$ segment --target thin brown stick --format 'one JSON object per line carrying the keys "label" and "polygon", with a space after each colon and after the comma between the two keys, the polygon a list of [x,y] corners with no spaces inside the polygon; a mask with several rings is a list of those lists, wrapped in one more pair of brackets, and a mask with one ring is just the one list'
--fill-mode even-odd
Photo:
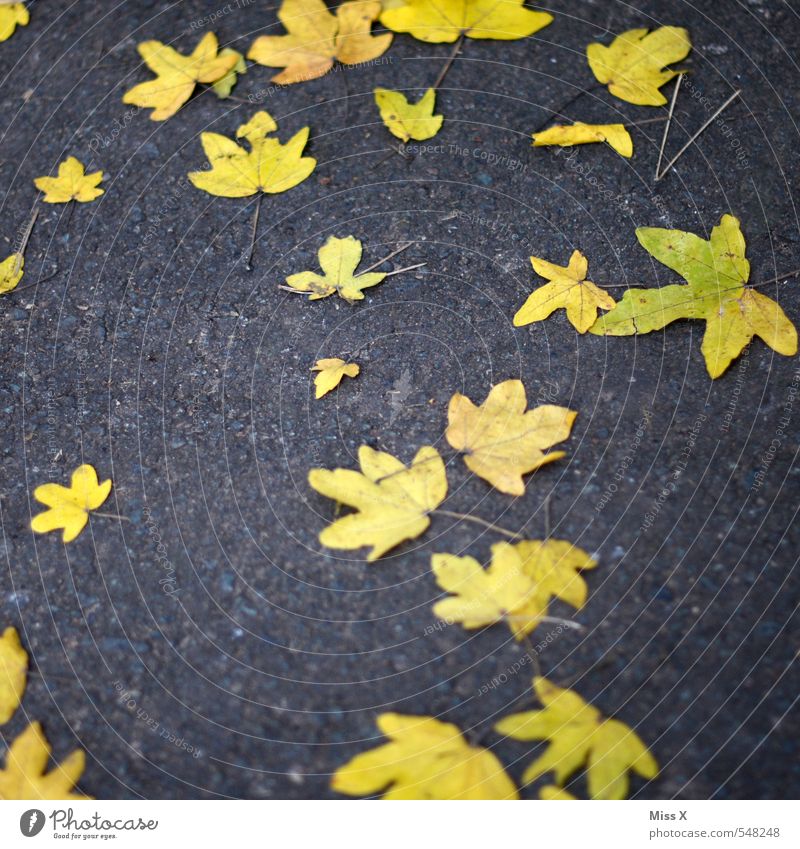
{"label": "thin brown stick", "polygon": [[90,511],[90,515],[104,518],[113,519],[117,520],[130,522],[131,520],[129,517],[120,515],[96,511],[92,510],[94,511]]}
{"label": "thin brown stick", "polygon": [[665,167],[661,174],[656,176],[656,181],[662,179],[688,149],[721,113],[741,94],[741,88],[732,94],[700,128],[679,151]]}
{"label": "thin brown stick", "polygon": [[660,147],[655,172],[655,180],[657,181],[659,178],[660,169],[670,128],[677,99],[683,77],[683,74],[679,74],[675,86],[668,113]]}
{"label": "thin brown stick", "polygon": [[450,54],[432,87],[434,91],[437,91],[444,81],[454,62],[461,50],[464,43],[465,34],[462,32],[456,42]]}
{"label": "thin brown stick", "polygon": [[38,216],[38,207],[34,206],[31,216],[27,224],[21,240],[15,251],[17,258],[14,265],[14,275],[19,272],[27,245],[31,236],[34,226]]}
{"label": "thin brown stick", "polygon": [[409,266],[386,273],[385,276],[388,277],[392,276],[413,270],[423,267],[427,265],[427,263],[424,262]]}
{"label": "thin brown stick", "polygon": [[406,250],[414,244],[412,240],[399,247],[391,253],[373,264],[359,273],[356,277],[362,276],[364,274],[368,273],[396,256]]}
{"label": "thin brown stick", "polygon": [[512,532],[480,518],[479,517],[442,509],[434,509],[431,513],[435,515],[440,515],[463,521],[473,522],[493,531],[501,534],[513,539],[519,538],[521,532]]}
{"label": "thin brown stick", "polygon": [[248,258],[246,264],[246,268],[248,271],[252,271],[252,261],[255,249],[256,238],[263,193],[259,192],[252,224],[251,238]]}

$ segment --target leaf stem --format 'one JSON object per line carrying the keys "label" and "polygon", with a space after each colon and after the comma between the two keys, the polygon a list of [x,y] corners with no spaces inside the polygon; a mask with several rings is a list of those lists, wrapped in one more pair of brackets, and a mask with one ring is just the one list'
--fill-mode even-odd
{"label": "leaf stem", "polygon": [[465,33],[461,32],[450,54],[431,88],[436,92],[444,81],[454,62],[461,50],[464,43]]}
{"label": "leaf stem", "polygon": [[461,521],[473,522],[493,531],[512,539],[520,538],[521,532],[512,532],[476,516],[456,512],[443,509],[435,509],[429,512],[435,515],[441,515]]}
{"label": "leaf stem", "polygon": [[27,224],[21,240],[15,252],[18,255],[14,265],[14,274],[18,273],[23,260],[25,251],[39,213],[38,207],[34,206],[31,216]]}
{"label": "leaf stem", "polygon": [[[561,625],[578,630],[585,633],[586,629],[582,624],[575,621],[558,617],[546,616],[538,616],[537,621],[541,623],[554,624]],[[530,621],[530,616],[523,616],[505,615],[504,620],[510,622],[526,622]]]}
{"label": "leaf stem", "polygon": [[130,522],[132,520],[128,517],[119,515],[91,510],[89,515],[105,518],[113,519],[117,520]]}
{"label": "leaf stem", "polygon": [[399,247],[391,253],[373,264],[356,275],[355,276],[356,278],[368,273],[396,256],[410,247],[415,243],[412,240]]}
{"label": "leaf stem", "polygon": [[590,88],[579,90],[572,98],[562,105],[556,110],[552,110],[550,115],[532,134],[541,133],[554,119],[559,118],[566,120],[571,120],[564,113],[564,111],[584,96],[594,91],[597,91],[605,86],[602,84],[598,83]]}
{"label": "leaf stem", "polygon": [[256,238],[259,219],[262,200],[263,200],[263,192],[259,192],[252,224],[251,238],[249,252],[246,264],[246,268],[248,271],[252,271],[252,261],[255,249]]}
{"label": "leaf stem", "polygon": [[386,277],[394,276],[395,275],[413,270],[423,267],[427,265],[427,263],[424,262],[409,266],[386,273]]}

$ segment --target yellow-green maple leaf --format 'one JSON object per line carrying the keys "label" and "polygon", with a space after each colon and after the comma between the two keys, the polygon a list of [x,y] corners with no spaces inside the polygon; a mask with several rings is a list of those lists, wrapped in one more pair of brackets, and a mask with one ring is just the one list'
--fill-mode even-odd
{"label": "yellow-green maple leaf", "polygon": [[315,398],[319,399],[339,386],[345,376],[356,378],[360,372],[360,367],[354,363],[348,363],[340,358],[325,358],[317,361],[311,371],[318,372],[315,379]]}
{"label": "yellow-green maple leaf", "polygon": [[316,167],[316,159],[302,156],[311,128],[303,128],[284,144],[267,135],[277,129],[277,125],[267,112],[262,111],[255,114],[251,120],[237,129],[237,138],[245,139],[251,146],[250,152],[224,135],[207,132],[201,133],[201,142],[211,168],[204,171],[191,172],[188,176],[194,186],[210,194],[232,198],[247,197],[261,192],[272,194],[285,192],[307,179]]}
{"label": "yellow-green maple leaf", "polygon": [[224,48],[219,54],[221,58],[226,58],[233,55],[236,59],[236,64],[222,77],[211,84],[216,95],[221,99],[229,97],[238,80],[238,76],[247,73],[247,65],[244,56],[231,48]]}
{"label": "yellow-green maple leaf", "polygon": [[692,48],[687,30],[679,27],[665,26],[649,32],[647,28],[630,30],[616,37],[609,47],[596,42],[587,47],[587,56],[590,67],[598,81],[607,86],[611,94],[625,101],[638,105],[660,106],[668,102],[659,89],[675,76],[679,71],[665,69],[667,65],[683,60]]}
{"label": "yellow-green maple leaf", "polygon": [[70,488],[53,483],[48,483],[37,487],[33,493],[36,500],[50,508],[34,517],[31,522],[31,528],[38,533],[44,533],[63,528],[63,542],[67,543],[75,539],[87,524],[90,510],[95,510],[103,504],[108,497],[112,484],[110,479],[100,484],[95,470],[91,465],[85,464],[77,468],[72,475]]}
{"label": "yellow-green maple leaf", "polygon": [[71,156],[59,164],[57,177],[43,176],[34,179],[34,183],[39,190],[45,193],[43,199],[46,203],[67,203],[74,200],[83,203],[92,201],[104,193],[103,189],[98,188],[99,184],[104,178],[104,174],[101,170],[86,175],[84,166],[75,157]]}
{"label": "yellow-green maple leaf", "polygon": [[566,408],[553,405],[543,405],[528,411],[524,386],[520,380],[507,380],[493,387],[482,405],[477,406],[467,397],[459,393],[452,396],[448,411],[449,424],[446,433],[447,440],[452,447],[465,454],[465,462],[469,469],[502,492],[512,495],[524,495],[525,486],[521,476],[564,456],[564,451],[545,453],[547,449],[569,437],[576,413]]}
{"label": "yellow-green maple leaf", "polygon": [[578,570],[593,569],[597,564],[587,553],[567,542],[559,540],[538,541],[525,540],[515,544],[502,542],[492,546],[492,563],[486,570],[472,556],[460,557],[449,554],[435,554],[432,558],[432,569],[440,587],[453,595],[435,604],[433,610],[435,615],[449,622],[457,622],[467,629],[481,628],[504,620],[518,640],[534,630],[548,610],[551,599],[556,597],[578,608],[584,606],[588,589]]}
{"label": "yellow-green maple leaf", "polygon": [[341,239],[331,235],[319,251],[318,256],[323,275],[310,271],[300,272],[289,276],[286,280],[287,285],[297,291],[310,293],[309,300],[316,300],[338,293],[342,298],[351,302],[364,299],[363,289],[376,285],[386,277],[386,273],[377,272],[355,273],[362,257],[362,243],[351,235]]}
{"label": "yellow-green maple leaf", "polygon": [[75,801],[90,798],[72,790],[82,774],[85,764],[84,751],[75,750],[50,771],[46,773],[51,749],[38,722],[33,722],[12,743],[6,754],[5,768],[0,770],[0,800],[54,800]]}
{"label": "yellow-green maple leaf", "polygon": [[575,145],[604,142],[622,156],[629,159],[633,153],[633,144],[630,134],[623,124],[588,124],[579,122],[569,125],[557,125],[533,134],[533,147],[552,146],[569,147]]}
{"label": "yellow-green maple leaf", "polygon": [[14,627],[7,627],[0,637],[0,724],[4,724],[10,720],[19,705],[26,687],[28,664],[28,655],[21,644],[18,633]]}
{"label": "yellow-green maple leaf", "polygon": [[353,796],[363,796],[382,793],[385,800],[481,800],[518,799],[517,789],[493,753],[482,747],[469,745],[455,725],[430,717],[386,713],[378,716],[377,723],[381,732],[391,741],[355,757],[336,771],[331,784],[333,791]]}
{"label": "yellow-green maple leaf", "polygon": [[0,263],[0,295],[10,292],[17,286],[23,277],[24,269],[24,256],[20,253],[13,253]]}
{"label": "yellow-green maple leaf", "polygon": [[165,120],[174,115],[192,94],[197,84],[212,84],[225,78],[240,62],[240,53],[230,49],[219,52],[217,36],[210,31],[204,35],[191,54],[187,56],[180,53],[172,47],[153,40],[142,43],[137,48],[147,67],[157,75],[155,79],[136,85],[123,95],[123,102],[147,109],[154,109],[149,118],[155,121]]}
{"label": "yellow-green maple leaf", "polygon": [[462,35],[475,39],[515,40],[529,36],[551,23],[553,19],[552,15],[524,7],[524,0],[438,0],[434,3],[429,0],[409,0],[406,4],[387,9],[381,15],[381,23],[389,29],[398,32],[410,33],[414,38],[431,43],[454,42]]}
{"label": "yellow-green maple leaf", "polygon": [[258,37],[248,52],[248,58],[264,66],[285,68],[271,79],[278,84],[293,84],[317,78],[328,72],[336,61],[349,65],[372,61],[387,50],[392,40],[392,34],[371,35],[371,29],[381,10],[379,1],[350,0],[341,4],[333,15],[322,0],[284,0],[278,13],[279,19],[287,31],[285,35],[271,35]]}
{"label": "yellow-green maple leaf", "polygon": [[376,87],[374,94],[384,124],[393,135],[405,142],[411,139],[426,140],[436,135],[440,129],[443,121],[443,115],[432,115],[435,107],[436,91],[430,87],[417,104],[411,104],[401,92]]}
{"label": "yellow-green maple leaf", "polygon": [[533,682],[534,690],[545,709],[523,712],[506,717],[494,726],[498,733],[523,741],[547,740],[550,744],[545,752],[526,769],[522,779],[526,784],[551,771],[557,784],[562,786],[578,768],[586,766],[589,795],[597,799],[622,799],[627,796],[629,784],[628,772],[632,771],[647,779],[653,779],[658,771],[657,762],[636,733],[621,721],[603,717],[599,710],[586,702],[575,692],[558,687],[543,677],[536,677]]}
{"label": "yellow-green maple leaf", "polygon": [[749,279],[750,267],[745,255],[745,242],[738,219],[730,215],[724,215],[707,240],[688,232],[658,228],[639,228],[636,232],[640,244],[657,259],[682,276],[689,285],[675,284],[653,289],[629,289],[613,310],[600,318],[589,331],[597,335],[625,336],[658,330],[679,319],[701,319],[707,322],[701,349],[711,378],[718,378],[756,335],[779,354],[791,356],[797,353],[798,341],[796,329],[776,302],[745,285]]}
{"label": "yellow-green maple leaf", "polygon": [[5,3],[0,6],[0,42],[6,41],[12,36],[17,26],[26,26],[29,22],[29,12],[23,3]]}
{"label": "yellow-green maple leaf", "polygon": [[545,319],[558,309],[564,308],[571,324],[581,333],[585,333],[596,321],[598,309],[611,310],[616,304],[611,296],[586,278],[588,263],[585,256],[575,249],[567,267],[558,266],[536,257],[530,257],[535,272],[551,282],[534,291],[515,315],[513,320],[514,326],[522,326]]}
{"label": "yellow-green maple leaf", "polygon": [[429,445],[420,448],[409,467],[389,454],[362,445],[358,454],[361,472],[344,469],[312,469],[309,473],[309,482],[313,489],[325,496],[353,508],[355,512],[335,521],[320,533],[320,543],[331,548],[349,550],[372,546],[367,560],[372,562],[403,541],[415,538],[424,532],[430,524],[429,514],[446,498],[447,482],[444,464],[437,450]]}

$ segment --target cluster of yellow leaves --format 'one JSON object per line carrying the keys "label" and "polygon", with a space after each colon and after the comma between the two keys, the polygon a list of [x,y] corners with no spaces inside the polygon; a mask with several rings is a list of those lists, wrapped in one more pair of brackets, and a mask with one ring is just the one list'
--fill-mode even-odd
{"label": "cluster of yellow leaves", "polygon": [[294,274],[286,278],[286,284],[296,291],[310,293],[310,300],[316,300],[335,294],[350,302],[364,299],[363,290],[379,283],[386,277],[386,273],[376,272],[355,273],[362,257],[362,243],[352,236],[341,238],[331,236],[319,250],[318,257],[323,276],[310,270]]}
{"label": "cluster of yellow leaves", "polygon": [[426,140],[436,135],[440,129],[443,121],[443,115],[432,115],[435,107],[436,91],[430,87],[418,103],[412,105],[402,93],[382,88],[375,88],[374,95],[384,124],[393,135],[405,142],[411,140]]}
{"label": "cluster of yellow leaves", "polygon": [[0,295],[5,294],[13,290],[19,283],[23,277],[24,261],[23,254],[14,252],[0,263]]}
{"label": "cluster of yellow leaves", "polygon": [[63,542],[67,543],[75,539],[88,523],[89,511],[95,510],[103,504],[108,497],[112,484],[110,479],[99,484],[96,471],[91,465],[85,464],[77,468],[72,475],[70,488],[53,483],[49,483],[38,486],[34,491],[34,498],[50,509],[33,517],[31,527],[36,533],[44,533],[63,528]]}
{"label": "cluster of yellow leaves", "polygon": [[474,39],[516,40],[529,36],[550,24],[554,18],[550,14],[525,8],[523,0],[440,0],[434,3],[429,0],[410,0],[402,5],[394,4],[382,13],[380,20],[383,25],[396,32],[408,33],[420,40],[431,43],[454,42],[462,35]]}
{"label": "cluster of yellow leaves", "polygon": [[493,387],[483,404],[477,406],[465,396],[457,392],[451,399],[448,411],[449,421],[445,437],[453,448],[465,454],[465,463],[471,471],[502,492],[516,496],[524,494],[525,487],[522,476],[564,456],[564,451],[545,453],[552,446],[568,438],[577,413],[565,408],[553,405],[543,405],[528,411],[524,386],[520,380],[508,380]]}
{"label": "cluster of yellow leaves", "polygon": [[319,372],[315,379],[315,398],[319,399],[339,386],[345,375],[353,379],[360,373],[360,367],[354,363],[348,363],[344,360],[339,358],[325,358],[317,361],[311,371]]}
{"label": "cluster of yellow leaves", "polygon": [[460,623],[466,629],[482,628],[504,620],[518,640],[532,631],[547,613],[550,600],[555,597],[579,609],[585,604],[588,589],[579,571],[595,568],[597,564],[587,553],[565,541],[551,539],[546,541],[527,540],[514,544],[503,542],[492,545],[492,563],[486,570],[473,557],[448,554],[433,554],[432,570],[440,587],[454,595],[436,603],[432,612],[444,621]]}
{"label": "cluster of yellow leaves", "polygon": [[338,7],[335,15],[330,12],[323,0],[284,0],[278,13],[279,19],[287,31],[287,35],[259,37],[249,49],[248,58],[264,66],[285,68],[271,79],[278,84],[290,84],[311,80],[322,76],[332,68],[335,61],[348,65],[371,61],[384,53],[392,42],[392,34],[371,36],[371,27],[382,9],[379,0],[349,0]]}
{"label": "cluster of yellow leaves", "polygon": [[150,116],[153,121],[165,120],[175,114],[190,97],[198,83],[210,84],[218,83],[229,92],[235,79],[231,80],[229,75],[241,66],[242,56],[236,51],[229,49],[219,52],[217,36],[209,31],[200,41],[192,53],[187,57],[171,47],[154,40],[141,43],[138,48],[141,57],[150,70],[156,75],[155,79],[137,85],[124,94],[122,102],[147,109],[154,109]]}
{"label": "cluster of yellow leaves", "polygon": [[[528,741],[546,740],[550,744],[546,751],[526,769],[522,779],[526,784],[551,771],[557,784],[562,786],[581,767],[586,767],[589,795],[597,799],[623,799],[627,795],[629,783],[628,772],[632,771],[647,779],[653,779],[658,771],[657,763],[637,734],[629,727],[620,721],[603,717],[600,712],[572,691],[560,688],[544,678],[536,677],[533,682],[534,692],[545,709],[525,712],[506,717],[495,725],[497,732],[517,740]],[[565,798],[551,791],[547,798]]]}
{"label": "cluster of yellow leaves", "polygon": [[390,742],[355,757],[337,770],[332,779],[332,788],[339,793],[355,796],[373,795],[384,791],[385,800],[445,800],[518,799],[517,789],[493,753],[482,747],[469,745],[455,725],[430,717],[385,713],[377,716],[377,725]]}
{"label": "cluster of yellow leaves", "polygon": [[572,254],[567,267],[558,266],[536,257],[530,257],[535,272],[551,282],[534,291],[515,315],[513,320],[514,326],[522,326],[545,319],[558,309],[564,308],[571,324],[582,334],[588,331],[597,319],[598,309],[611,310],[615,305],[614,299],[606,292],[587,279],[588,263],[584,255],[576,250]]}
{"label": "cluster of yellow leaves", "polygon": [[71,155],[58,166],[58,177],[41,176],[34,180],[35,186],[41,191],[45,193],[43,199],[46,203],[91,202],[103,194],[105,190],[98,188],[99,184],[104,178],[104,173],[100,171],[86,174],[85,169],[81,162]]}
{"label": "cluster of yellow leaves", "polygon": [[358,454],[361,471],[313,469],[309,472],[309,484],[318,492],[358,511],[337,520],[320,533],[320,542],[328,547],[349,550],[373,546],[366,560],[372,562],[403,541],[415,538],[424,532],[430,524],[429,514],[446,498],[447,482],[444,463],[435,448],[426,445],[418,451],[409,467],[389,454],[362,445]]}
{"label": "cluster of yellow leaves", "polygon": [[29,22],[29,12],[23,3],[5,3],[0,6],[0,42],[5,41],[12,36],[17,26],[26,26]]}
{"label": "cluster of yellow leaves", "polygon": [[[83,772],[85,761],[84,752],[75,750],[50,773],[45,773],[51,751],[38,722],[32,722],[15,740],[7,751],[4,768],[0,768],[0,800],[72,800],[88,798],[71,791]],[[0,725],[8,722],[18,708],[25,690],[28,667],[28,655],[22,646],[16,629],[8,626],[0,637]]]}
{"label": "cluster of yellow leaves", "polygon": [[688,232],[658,228],[639,228],[636,232],[640,244],[659,261],[682,276],[689,285],[676,284],[654,289],[629,289],[614,309],[601,318],[591,327],[590,332],[597,335],[625,336],[658,330],[679,319],[702,319],[707,323],[701,349],[711,378],[718,378],[756,335],[779,354],[791,356],[797,353],[798,345],[797,331],[776,302],[745,285],[749,278],[750,267],[745,255],[745,242],[738,219],[730,215],[724,215],[707,240]]}
{"label": "cluster of yellow leaves", "polygon": [[302,156],[311,130],[306,126],[284,144],[268,135],[277,130],[277,124],[267,111],[260,111],[248,122],[237,129],[236,137],[249,142],[250,151],[223,135],[207,132],[201,133],[201,142],[210,165],[209,170],[193,172],[187,175],[194,186],[212,195],[233,198],[247,197],[261,192],[271,194],[285,192],[307,179],[316,167],[316,159]]}
{"label": "cluster of yellow leaves", "polygon": [[557,125],[540,132],[533,134],[533,147],[550,146],[556,146],[569,147],[575,145],[605,142],[623,157],[630,158],[633,153],[633,143],[629,133],[623,124],[611,124],[603,125],[578,122],[571,125]]}
{"label": "cluster of yellow leaves", "polygon": [[685,59],[691,48],[688,32],[680,27],[664,26],[649,32],[646,28],[630,30],[616,37],[609,47],[595,42],[587,47],[587,56],[590,67],[598,81],[607,86],[611,94],[627,102],[637,105],[659,106],[668,102],[659,89],[677,75],[678,71],[666,69],[666,66]]}

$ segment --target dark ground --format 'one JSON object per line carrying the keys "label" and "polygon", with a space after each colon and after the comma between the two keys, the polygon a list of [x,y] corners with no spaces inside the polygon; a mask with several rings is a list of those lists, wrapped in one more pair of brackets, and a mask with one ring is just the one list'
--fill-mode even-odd
{"label": "dark ground", "polygon": [[[520,376],[532,401],[546,394],[580,412],[565,458],[530,477],[526,496],[513,501],[470,476],[460,459],[449,463],[449,506],[540,537],[549,493],[554,535],[599,553],[586,608],[577,615],[588,633],[559,635],[540,657],[546,673],[637,728],[663,765],[660,778],[633,794],[653,798],[797,797],[800,786],[797,710],[798,392],[800,360],[780,357],[756,340],[724,378],[710,382],[699,351],[703,325],[684,323],[637,340],[578,337],[561,313],[545,323],[514,330],[510,318],[535,285],[529,254],[564,263],[575,246],[587,254],[594,280],[647,286],[679,281],[635,242],[636,225],[671,226],[706,234],[727,210],[741,218],[756,282],[800,266],[800,223],[790,188],[797,185],[800,17],[795,0],[732,2],[555,2],[556,22],[530,41],[468,43],[439,95],[444,152],[381,161],[391,137],[378,123],[371,89],[426,87],[450,50],[398,36],[383,63],[270,93],[270,70],[254,66],[235,89],[276,116],[282,138],[309,123],[318,170],[305,184],[264,204],[254,272],[244,268],[253,202],[211,198],[190,186],[185,174],[205,165],[197,134],[208,127],[228,135],[256,109],[203,92],[164,124],[120,103],[123,91],[147,77],[134,46],[153,37],[189,51],[207,25],[192,26],[217,3],[31,2],[32,22],[0,47],[2,232],[7,255],[37,196],[32,181],[70,154],[108,173],[102,200],[75,208],[41,205],[21,288],[2,299],[2,626],[16,624],[35,662],[22,709],[2,733],[7,741],[31,718],[41,719],[58,758],[79,745],[90,754],[81,788],[98,797],[327,797],[330,772],[376,742],[375,715],[386,709],[441,716],[494,748],[517,781],[531,756],[525,744],[499,740],[490,727],[502,715],[529,706],[530,666],[503,626],[468,634],[456,626],[432,631],[437,590],[428,565],[433,551],[463,551],[484,559],[496,537],[436,517],[427,534],[370,567],[354,555],[321,550],[316,537],[334,509],[305,483],[310,466],[352,466],[359,444],[383,447],[408,462],[421,444],[443,445],[447,400],[457,390],[480,402],[493,382]],[[636,128],[631,162],[600,146],[583,147],[571,160],[529,147],[529,133],[593,79],[583,56],[584,45],[630,28],[667,23],[690,28],[692,74],[667,146],[672,154],[737,87],[743,96],[658,185],[652,183],[662,123]],[[370,264],[407,239],[418,241],[394,265],[426,261],[425,270],[390,278],[356,307],[335,299],[312,303],[277,289],[287,274],[316,266],[316,250],[329,233],[361,237]],[[35,537],[29,529],[35,485],[63,480],[84,460],[115,482],[106,508],[131,522],[98,518],[66,548],[57,534]],[[320,402],[314,402],[309,368],[317,358],[351,351],[363,374]],[[223,16],[213,29],[241,50],[275,21],[274,4],[258,2]],[[642,121],[664,112],[632,106],[594,89],[568,110],[573,119]],[[799,319],[798,282],[793,279],[761,289]],[[650,527],[641,530],[665,483],[685,466]],[[478,693],[505,671],[506,684]]]}

